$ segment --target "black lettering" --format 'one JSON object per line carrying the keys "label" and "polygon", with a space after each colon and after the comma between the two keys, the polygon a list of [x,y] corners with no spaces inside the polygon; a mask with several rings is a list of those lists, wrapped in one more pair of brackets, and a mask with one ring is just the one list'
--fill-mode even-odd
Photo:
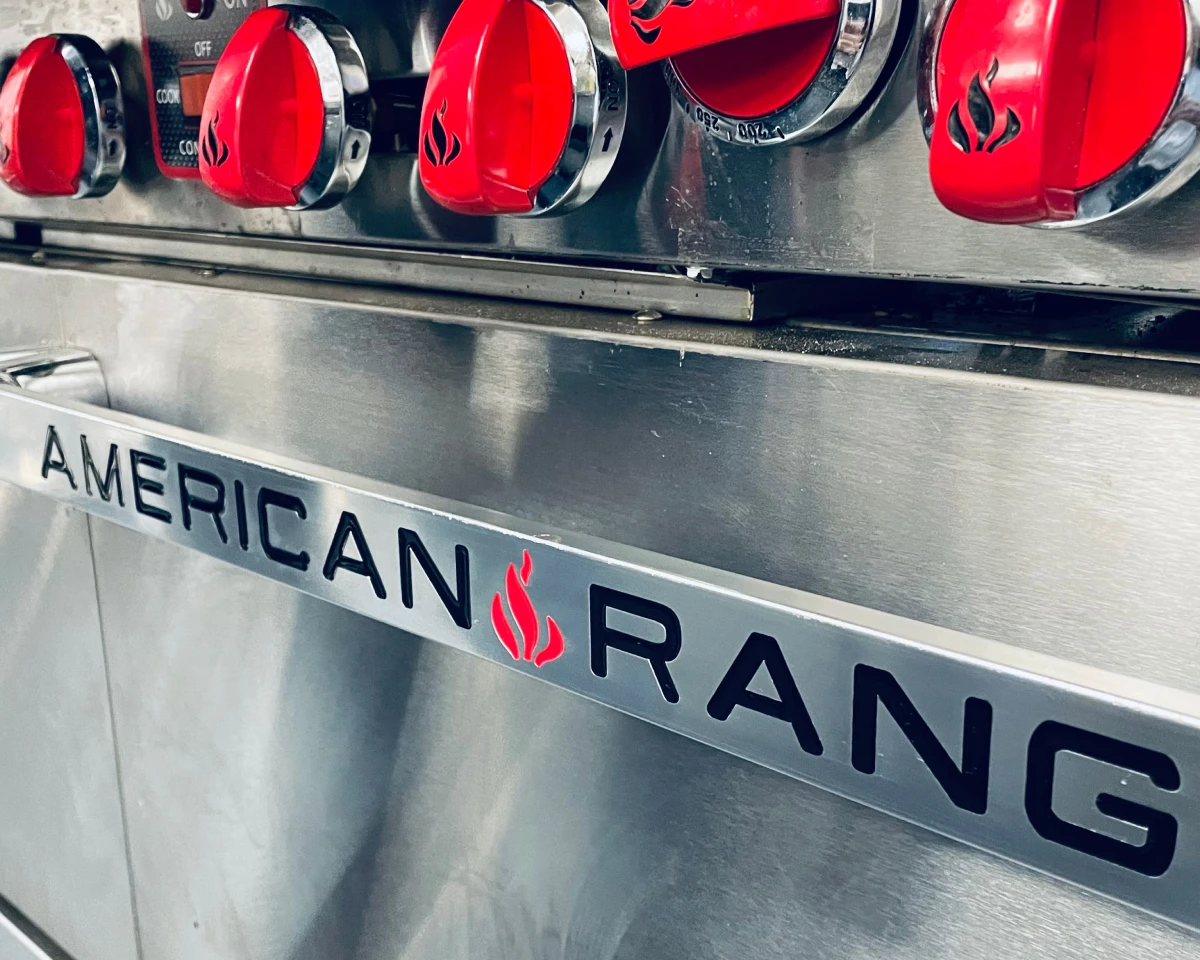
{"label": "black lettering", "polygon": [[286,566],[303,571],[308,569],[310,557],[306,551],[295,553],[282,549],[271,542],[268,507],[275,507],[293,512],[301,521],[307,518],[306,507],[301,498],[264,487],[259,490],[257,502],[260,542],[264,553],[269,559]]}
{"label": "black lettering", "polygon": [[1027,818],[1039,835],[1048,840],[1150,877],[1162,877],[1173,861],[1178,833],[1178,821],[1168,813],[1107,793],[1100,793],[1095,800],[1096,809],[1105,816],[1142,827],[1146,830],[1146,842],[1138,846],[1063,820],[1052,809],[1057,753],[1067,751],[1148,776],[1157,788],[1173,792],[1181,787],[1180,773],[1174,762],[1165,754],[1089,731],[1053,721],[1045,721],[1033,732],[1028,747],[1025,798]]}
{"label": "black lettering", "polygon": [[[773,636],[752,632],[707,705],[707,712],[716,720],[727,721],[736,705],[791,724],[798,742],[805,752],[815,756],[823,755],[823,746],[777,641]],[[764,664],[780,699],[774,699],[747,689],[759,670]]]}
{"label": "black lettering", "polygon": [[398,532],[400,560],[401,596],[404,606],[412,610],[414,603],[411,557],[415,555],[430,582],[455,623],[463,629],[471,629],[471,606],[469,572],[469,553],[464,545],[455,545],[456,582],[457,594],[451,593],[447,582],[435,564],[419,536],[411,530],[400,528]]}
{"label": "black lettering", "polygon": [[248,551],[249,545],[249,538],[244,486],[240,480],[234,480],[234,486],[236,515],[239,545],[243,551]]}
{"label": "black lettering", "polygon": [[105,477],[101,480],[88,443],[87,435],[81,435],[81,449],[86,492],[89,496],[93,496],[92,480],[95,480],[101,499],[105,502],[111,502],[114,483],[119,506],[124,507],[123,493],[120,472],[119,449],[115,443],[110,445]]}
{"label": "black lettering", "polygon": [[983,815],[987,811],[992,719],[993,712],[990,703],[978,698],[967,698],[964,710],[962,762],[961,770],[954,762],[893,676],[886,671],[858,663],[854,671],[852,718],[852,766],[863,774],[875,774],[877,747],[877,704],[882,704],[895,721],[952,802],[961,809]]}
{"label": "black lettering", "polygon": [[165,510],[146,503],[143,497],[143,492],[159,496],[164,495],[164,487],[161,482],[142,476],[139,469],[143,464],[155,470],[166,471],[166,463],[163,458],[131,449],[130,454],[132,479],[135,509],[140,513],[168,524],[172,522],[171,514]]}
{"label": "black lettering", "polygon": [[[323,574],[326,579],[333,582],[337,569],[344,568],[353,573],[369,577],[375,593],[379,599],[387,599],[384,585],[356,515],[348,511],[343,511],[324,564]],[[358,554],[361,559],[345,556],[344,549],[348,537],[353,537]]]}
{"label": "black lettering", "polygon": [[[47,479],[51,470],[62,473],[66,476],[72,490],[77,490],[77,486],[55,427],[51,424],[48,429],[44,450],[41,472],[43,479]],[[56,456],[56,459],[52,459],[52,455]]]}
{"label": "black lettering", "polygon": [[[679,695],[666,664],[679,656],[682,643],[681,624],[675,612],[665,605],[640,597],[593,584],[590,589],[590,650],[591,670],[595,676],[603,678],[608,674],[607,651],[609,646],[648,661],[664,698],[671,703],[679,702]],[[661,641],[650,641],[610,627],[606,624],[608,609],[616,609],[659,624],[664,628],[665,638]]]}
{"label": "black lettering", "polygon": [[[192,509],[211,515],[222,543],[228,543],[228,537],[222,519],[225,509],[225,486],[223,481],[213,473],[180,463],[178,469],[182,522],[185,530],[192,530]],[[210,501],[199,498],[189,489],[188,482],[193,481],[212,487],[214,494]]]}

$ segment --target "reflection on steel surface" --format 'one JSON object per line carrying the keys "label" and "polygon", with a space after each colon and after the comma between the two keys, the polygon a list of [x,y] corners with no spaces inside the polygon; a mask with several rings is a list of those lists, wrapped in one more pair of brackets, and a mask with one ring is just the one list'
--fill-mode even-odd
{"label": "reflection on steel surface", "polygon": [[[128,415],[52,401],[4,386],[0,391],[0,477],[141,533],[186,546],[421,636],[543,678],[553,684],[841,795],[1193,926],[1200,926],[1200,910],[1193,893],[1200,879],[1200,834],[1193,828],[1200,761],[1200,696],[588,537],[550,531],[535,524],[257,451]],[[516,660],[485,605],[502,582],[524,643]],[[546,614],[571,642],[553,659],[538,657],[536,619]],[[539,612],[519,599],[536,568]]]}

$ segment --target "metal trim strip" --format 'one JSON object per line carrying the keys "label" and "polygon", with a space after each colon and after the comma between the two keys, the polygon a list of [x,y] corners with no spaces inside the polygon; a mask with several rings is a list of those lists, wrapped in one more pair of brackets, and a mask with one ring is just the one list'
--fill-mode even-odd
{"label": "metal trim strip", "polygon": [[810,284],[807,278],[772,277],[741,284],[634,268],[559,263],[423,251],[398,251],[358,245],[161,231],[92,230],[85,226],[65,223],[45,226],[41,240],[47,247],[161,261],[177,261],[250,273],[289,274],[307,278],[462,292],[482,297],[496,297],[626,311],[655,310],[665,315],[738,322],[764,321],[793,314],[800,296]]}
{"label": "metal trim strip", "polygon": [[40,929],[13,904],[0,896],[0,957],[4,960],[71,960],[71,956]]}

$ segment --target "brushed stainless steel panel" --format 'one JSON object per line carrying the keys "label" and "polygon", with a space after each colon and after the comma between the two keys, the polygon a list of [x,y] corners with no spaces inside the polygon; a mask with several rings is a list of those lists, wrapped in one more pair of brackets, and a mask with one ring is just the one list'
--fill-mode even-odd
{"label": "brushed stainless steel panel", "polygon": [[[41,382],[0,388],[0,477],[153,538],[178,543],[386,623],[491,660],[781,772],[1199,929],[1194,811],[1200,798],[1200,696],[692,564],[311,465],[102,408],[43,398],[32,389],[93,364],[73,352],[58,368],[43,359]],[[878,734],[879,699],[916,749],[907,751],[898,730]],[[426,571],[419,575],[407,544],[415,545]],[[960,762],[941,745],[961,739]],[[437,572],[454,557],[455,575]],[[771,681],[752,682],[765,665]],[[432,587],[442,575],[457,585]]]}
{"label": "brushed stainless steel panel", "polygon": [[[397,956],[793,956],[798,949],[819,957],[1185,957],[1197,950],[1192,935],[876,815],[495,668],[376,626],[198,556],[98,524],[96,545],[127,791],[155,802],[131,807],[135,881],[148,957]],[[553,332],[472,302],[399,297],[373,308],[333,304],[263,282],[271,293],[49,270],[25,271],[44,292],[12,306],[22,316],[57,296],[70,339],[101,354],[115,406],[310,460],[1195,691],[1197,501],[1190,478],[1193,402],[1147,395],[581,329]],[[1044,351],[1047,376],[1070,355]]]}
{"label": "brushed stainless steel panel", "polygon": [[[78,960],[132,960],[137,954],[97,598],[86,515],[53,506],[7,484],[0,484],[0,751],[0,893]],[[2,280],[5,305],[22,305],[0,317],[0,332],[9,344],[62,341],[55,291],[29,273],[13,272]],[[7,938],[0,932],[0,956],[26,957],[23,937]]]}
{"label": "brushed stainless steel panel", "polygon": [[[36,0],[0,1],[0,55],[13,56],[33,35],[53,29],[88,32],[115,50],[129,94],[130,156],[125,183],[100,201],[33,200],[0,192],[0,216],[125,224],[434,247],[768,269],[951,279],[1200,295],[1197,267],[1200,247],[1190,224],[1200,215],[1200,188],[1194,182],[1158,207],[1079,232],[1045,231],[970,223],[940,208],[928,183],[926,147],[915,105],[916,72],[915,43],[909,49],[882,98],[855,123],[816,143],[792,148],[752,149],[714,142],[674,111],[664,138],[655,127],[668,102],[665,87],[651,67],[632,76],[631,133],[614,175],[596,198],[576,213],[541,220],[463,218],[435,207],[418,186],[413,157],[380,154],[372,158],[362,181],[341,207],[321,214],[239,210],[222,203],[196,182],[166,181],[156,171],[144,134],[146,119],[137,0],[80,0],[52,6]],[[374,76],[420,72],[451,11],[447,3],[329,3],[362,40]]]}
{"label": "brushed stainless steel panel", "polygon": [[902,824],[490,664],[395,631],[191,552],[100,522],[95,533],[103,606],[111,653],[143,942],[146,958],[322,958],[674,958],[813,957],[827,960],[1000,958],[1004,960],[1194,956],[1197,938],[1165,923]]}
{"label": "brushed stainless steel panel", "polygon": [[6,484],[0,484],[0,701],[0,867],[0,892],[78,960],[132,960],[137,955],[109,703],[86,515],[51,504]]}
{"label": "brushed stainless steel panel", "polygon": [[158,551],[102,522],[95,526],[99,586],[109,646],[130,840],[143,957],[182,960],[350,957],[370,932],[362,919],[370,899],[382,810],[404,720],[406,692],[416,668],[417,650],[383,626],[253,576],[241,577],[203,558]]}
{"label": "brushed stainless steel panel", "polygon": [[[915,367],[577,329],[554,330],[493,320],[540,312],[445,298],[396,296],[393,307],[354,307],[272,294],[48,271],[37,275],[59,301],[71,342],[99,355],[115,408],[313,462],[507,513],[1193,691],[1200,690],[1200,671],[1185,640],[1200,608],[1190,550],[1200,505],[1189,481],[1193,406],[1177,398]],[[1167,364],[1172,379],[1195,377],[1195,365]],[[1045,350],[1042,363],[1050,376],[1066,355]],[[15,310],[38,310],[34,297]],[[987,348],[965,343],[967,355]]]}

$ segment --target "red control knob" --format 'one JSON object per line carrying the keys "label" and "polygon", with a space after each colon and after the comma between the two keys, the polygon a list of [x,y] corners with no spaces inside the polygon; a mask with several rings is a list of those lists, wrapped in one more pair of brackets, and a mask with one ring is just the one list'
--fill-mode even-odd
{"label": "red control knob", "polygon": [[587,200],[603,182],[618,151],[625,124],[625,74],[604,41],[608,34],[607,18],[598,0],[585,0],[548,7],[535,0],[464,0],[449,24],[433,61],[422,110],[419,172],[427,192],[440,204],[459,213],[530,215],[571,208]]}
{"label": "red control knob", "polygon": [[91,38],[75,35],[50,35],[31,42],[16,60],[0,91],[0,177],[16,191],[33,196],[102,196],[112,190],[121,175],[125,159],[124,114],[120,85],[114,68],[104,51]]}
{"label": "red control knob", "polygon": [[748,4],[741,0],[610,0],[614,45],[626,68],[667,58],[665,67],[672,90],[686,114],[712,136],[749,146],[808,141],[831,131],[857,110],[876,86],[888,64],[901,19],[902,0],[759,0]]}
{"label": "red control knob", "polygon": [[935,12],[925,39],[921,105],[930,142],[930,173],[936,195],[945,206],[964,217],[995,223],[1084,222],[1098,219],[1175,188],[1196,169],[1196,104],[1187,102],[1185,62],[1194,62],[1195,24],[1189,25],[1192,5],[1179,0],[952,0]]}
{"label": "red control knob", "polygon": [[[830,40],[836,30],[836,19],[841,9],[841,0],[763,0],[749,5],[742,0],[636,0],[614,0],[610,6],[613,41],[622,64],[627,68],[643,65],[682,53],[799,22],[834,19],[831,25],[823,25]],[[729,56],[725,66],[736,70],[746,63]],[[797,51],[802,58],[805,51]]]}
{"label": "red control knob", "polygon": [[214,70],[201,118],[199,172],[204,182],[218,195],[237,206],[303,209],[332,206],[358,182],[370,148],[370,100],[366,69],[359,47],[342,25],[321,11],[286,5],[261,9],[251,14],[233,35]]}
{"label": "red control knob", "polygon": [[770,115],[787,107],[813,86],[834,44],[839,28],[840,0],[808,0],[793,7],[810,14],[792,25],[761,32],[756,32],[675,56],[672,65],[680,80],[698,103],[718,114],[740,120],[750,120]]}

